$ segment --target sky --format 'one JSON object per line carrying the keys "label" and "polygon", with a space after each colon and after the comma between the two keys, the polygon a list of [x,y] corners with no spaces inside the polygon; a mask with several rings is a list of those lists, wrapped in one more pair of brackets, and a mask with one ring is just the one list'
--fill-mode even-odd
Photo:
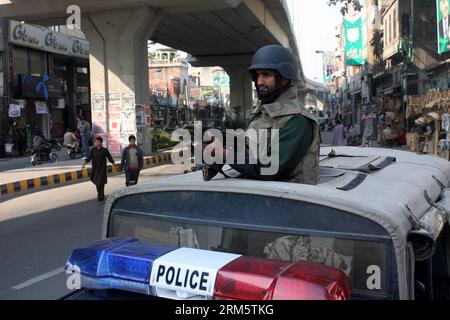
{"label": "sky", "polygon": [[337,42],[335,35],[335,27],[340,23],[342,16],[339,11],[339,6],[333,6],[329,7],[326,0],[286,0],[291,12],[293,26],[296,34],[303,70],[306,77],[312,80],[323,82],[322,71],[322,55],[315,53],[316,50],[331,51],[335,49]]}

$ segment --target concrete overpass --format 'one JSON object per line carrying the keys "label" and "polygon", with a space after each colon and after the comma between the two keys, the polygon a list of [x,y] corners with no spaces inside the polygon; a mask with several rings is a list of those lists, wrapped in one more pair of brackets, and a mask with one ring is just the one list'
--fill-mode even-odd
{"label": "concrete overpass", "polygon": [[303,104],[305,102],[305,98],[308,93],[312,95],[315,95],[319,101],[321,101],[324,105],[327,101],[330,93],[330,91],[329,87],[328,87],[322,83],[306,78],[304,78],[304,85],[303,87],[299,89],[299,96]]}
{"label": "concrete overpass", "polygon": [[[291,48],[296,57],[300,76],[299,91],[305,84],[296,41],[285,0],[95,0],[40,0],[2,0],[0,4],[0,17],[10,18],[44,26],[65,24],[68,16],[66,10],[69,5],[77,4],[81,10],[81,28],[90,42],[90,69],[92,113],[106,113],[106,119],[95,124],[109,134],[109,144],[123,141],[124,135],[137,130],[131,123],[125,133],[112,135],[111,118],[116,112],[129,112],[130,120],[134,113],[134,104],[149,104],[149,92],[147,45],[149,39],[187,52],[192,55],[191,63],[195,66],[222,66],[230,76],[232,106],[245,106],[248,110],[252,104],[251,78],[247,71],[252,56],[257,49],[267,44],[279,44]],[[151,146],[145,128],[138,136],[148,152]]]}

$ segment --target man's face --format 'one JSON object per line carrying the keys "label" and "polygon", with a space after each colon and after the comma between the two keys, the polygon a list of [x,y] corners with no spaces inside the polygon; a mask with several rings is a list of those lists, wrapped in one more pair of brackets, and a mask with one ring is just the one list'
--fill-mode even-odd
{"label": "man's face", "polygon": [[440,9],[442,14],[444,18],[447,18],[449,13],[449,9],[448,0],[441,0],[440,3]]}
{"label": "man's face", "polygon": [[[260,94],[263,97],[268,95],[274,90],[275,90],[277,82],[277,73],[274,71],[265,69],[255,70],[256,80],[256,85],[258,86]],[[289,80],[283,79],[281,81],[281,86],[284,87],[288,84]]]}
{"label": "man's face", "polygon": [[[256,70],[255,75],[256,73],[256,83],[259,89],[261,96],[266,96],[272,92],[276,87],[276,82],[277,75],[275,71],[263,69],[259,69],[261,70]],[[283,79],[282,83],[283,87],[288,81]]]}
{"label": "man's face", "polygon": [[99,148],[102,146],[102,142],[98,141],[100,140],[95,140],[95,145],[98,149]]}
{"label": "man's face", "polygon": [[136,141],[135,139],[130,139],[129,142],[131,146],[134,146]]}

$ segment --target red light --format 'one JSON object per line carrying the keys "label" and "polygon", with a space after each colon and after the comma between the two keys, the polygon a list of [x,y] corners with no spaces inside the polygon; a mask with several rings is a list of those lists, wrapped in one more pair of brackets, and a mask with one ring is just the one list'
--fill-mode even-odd
{"label": "red light", "polygon": [[293,262],[277,261],[251,257],[241,256],[241,257],[229,263],[219,270],[217,274],[215,286],[215,298],[221,298],[239,300],[272,300],[273,288],[275,284],[276,277]]}
{"label": "red light", "polygon": [[350,296],[350,284],[345,274],[340,270],[336,268],[332,268],[321,264],[298,261],[282,273],[277,280],[273,296],[273,300],[347,300]]}
{"label": "red light", "polygon": [[350,287],[348,279],[341,270],[318,264],[299,261],[295,263],[284,261],[271,260],[259,258],[241,256],[241,257],[231,262],[218,271],[216,279],[214,298],[220,298],[238,300],[345,300],[349,298],[350,294]]}

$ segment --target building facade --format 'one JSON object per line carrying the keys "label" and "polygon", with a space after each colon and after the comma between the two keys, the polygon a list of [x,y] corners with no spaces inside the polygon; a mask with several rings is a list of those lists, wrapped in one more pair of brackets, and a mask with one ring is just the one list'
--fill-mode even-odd
{"label": "building facade", "polygon": [[84,39],[67,35],[52,29],[31,25],[15,21],[4,21],[2,25],[3,34],[2,67],[3,77],[1,118],[2,127],[1,138],[3,143],[14,143],[17,150],[18,140],[26,140],[29,148],[31,135],[38,130],[48,139],[62,137],[68,128],[77,129],[78,121],[80,115],[91,121],[89,70],[89,43]]}

